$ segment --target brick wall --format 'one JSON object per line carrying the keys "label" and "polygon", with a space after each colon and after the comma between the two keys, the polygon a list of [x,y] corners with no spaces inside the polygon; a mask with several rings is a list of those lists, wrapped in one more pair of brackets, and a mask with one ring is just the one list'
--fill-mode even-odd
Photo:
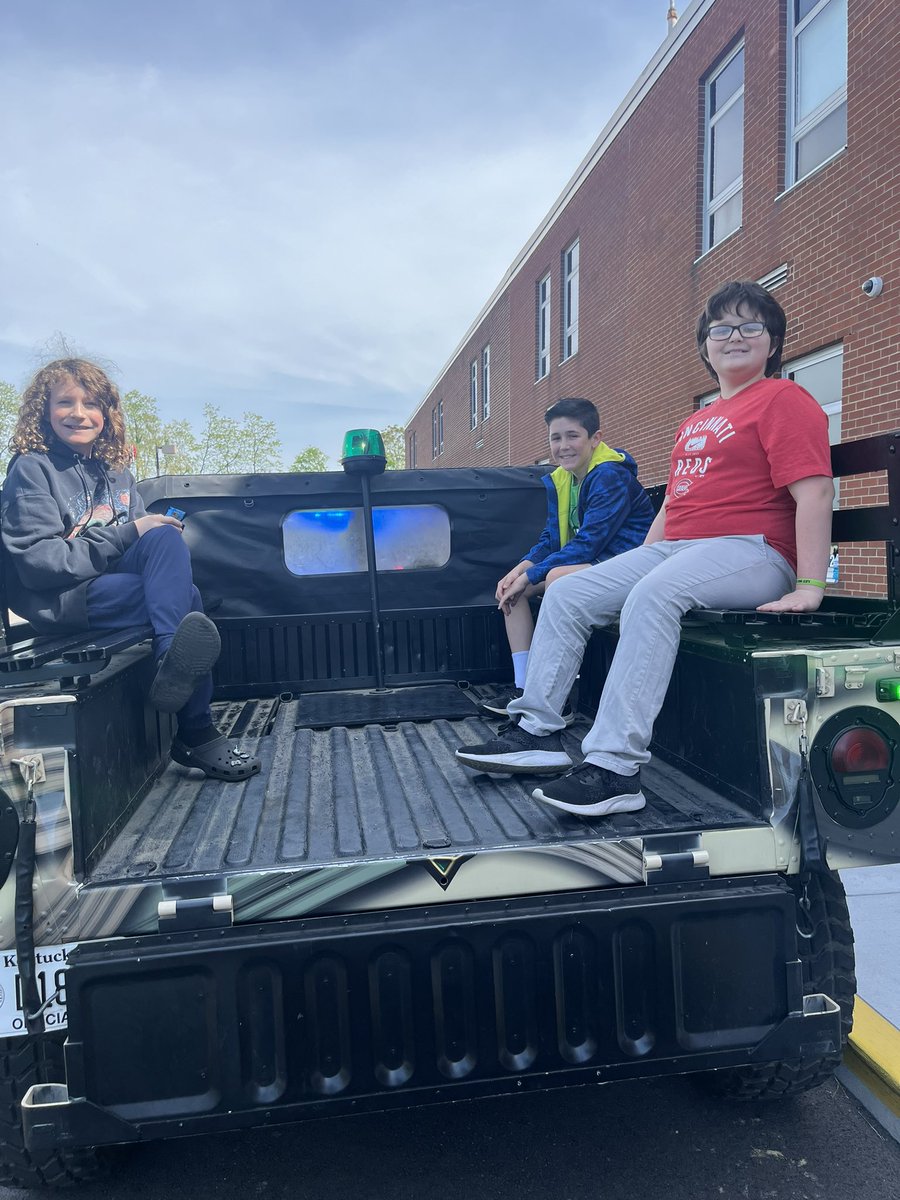
{"label": "brick wall", "polygon": [[[407,427],[418,431],[418,466],[430,465],[431,406],[443,397],[445,437],[440,466],[531,463],[547,457],[544,409],[562,395],[586,395],[598,404],[605,439],[634,453],[646,485],[664,482],[674,428],[714,384],[697,358],[692,327],[707,295],[723,281],[738,277],[759,278],[786,261],[790,276],[776,294],[789,315],[786,362],[840,341],[844,346],[842,435],[845,440],[900,426],[900,346],[897,299],[900,289],[900,47],[891,0],[849,0],[847,149],[814,174],[784,192],[786,34],[784,3],[716,0],[537,245]],[[745,47],[743,219],[740,230],[701,257],[701,222],[704,77],[741,36]],[[561,254],[576,236],[580,239],[579,353],[561,364]],[[492,356],[492,414],[485,428],[469,429],[468,362],[488,339]],[[552,351],[549,377],[535,383],[535,294],[537,282],[549,270],[552,276]],[[856,570],[844,552],[840,577],[860,591],[878,590],[882,579],[863,551]],[[879,479],[844,484],[841,503],[866,504],[884,500]],[[871,274],[885,277],[885,292],[877,299],[866,298],[859,285]]]}

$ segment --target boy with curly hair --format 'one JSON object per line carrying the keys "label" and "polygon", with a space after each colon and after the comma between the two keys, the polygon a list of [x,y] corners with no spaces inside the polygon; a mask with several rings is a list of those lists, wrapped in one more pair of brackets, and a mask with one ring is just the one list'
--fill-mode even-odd
{"label": "boy with curly hair", "polygon": [[150,625],[154,632],[154,652],[158,666],[148,699],[157,710],[177,713],[178,729],[171,753],[174,760],[222,780],[243,780],[260,770],[259,760],[241,750],[217,730],[211,717],[212,669],[220,650],[218,630],[202,612],[202,603],[192,578],[190,556],[177,517],[147,513],[127,465],[125,429],[118,390],[101,367],[82,358],[59,359],[40,369],[26,389],[10,448],[14,453],[3,488],[0,535],[7,562],[8,599],[12,610],[28,620],[38,633],[60,633]]}

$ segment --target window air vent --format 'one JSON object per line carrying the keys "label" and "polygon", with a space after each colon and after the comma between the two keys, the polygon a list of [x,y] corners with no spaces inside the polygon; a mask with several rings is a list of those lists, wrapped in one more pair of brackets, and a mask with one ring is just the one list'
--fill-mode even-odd
{"label": "window air vent", "polygon": [[784,263],[779,266],[757,281],[759,285],[769,291],[774,290],[788,281],[790,271],[788,263]]}

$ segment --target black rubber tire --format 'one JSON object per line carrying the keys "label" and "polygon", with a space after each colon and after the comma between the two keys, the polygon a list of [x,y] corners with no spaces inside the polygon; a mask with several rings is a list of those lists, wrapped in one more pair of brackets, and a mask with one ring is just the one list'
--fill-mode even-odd
{"label": "black rubber tire", "polygon": [[726,1069],[705,1074],[701,1081],[718,1095],[737,1100],[763,1100],[784,1099],[811,1090],[830,1079],[841,1062],[843,1048],[851,1031],[856,984],[853,938],[845,892],[838,874],[813,872],[803,877],[792,877],[788,880],[798,899],[798,926],[804,929],[804,916],[799,904],[805,882],[809,903],[808,926],[812,931],[812,938],[797,937],[803,970],[804,994],[825,993],[839,1005],[841,1012],[841,1050],[833,1054],[791,1061]]}
{"label": "black rubber tire", "polygon": [[31,1085],[40,1082],[63,1082],[65,1078],[63,1059],[63,1035],[48,1034],[35,1038],[0,1039],[0,1185],[24,1188],[49,1187],[67,1187],[95,1178],[102,1169],[99,1153],[93,1147],[32,1154],[24,1146],[20,1104],[22,1097]]}

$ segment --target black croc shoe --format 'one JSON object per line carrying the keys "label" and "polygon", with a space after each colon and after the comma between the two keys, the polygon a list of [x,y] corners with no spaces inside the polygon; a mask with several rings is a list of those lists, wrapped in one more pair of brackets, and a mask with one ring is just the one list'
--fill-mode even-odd
{"label": "black croc shoe", "polygon": [[192,748],[177,739],[172,743],[171,756],[174,761],[184,766],[198,769],[211,778],[227,781],[239,781],[246,780],[260,771],[261,765],[259,758],[241,750],[232,739],[221,736],[211,741]]}
{"label": "black croc shoe", "polygon": [[185,616],[176,630],[168,650],[161,660],[149,693],[150,704],[158,710],[173,713],[180,711],[191,697],[205,675],[212,669],[218,658],[221,646],[219,634],[215,624],[202,613],[192,612]]}

